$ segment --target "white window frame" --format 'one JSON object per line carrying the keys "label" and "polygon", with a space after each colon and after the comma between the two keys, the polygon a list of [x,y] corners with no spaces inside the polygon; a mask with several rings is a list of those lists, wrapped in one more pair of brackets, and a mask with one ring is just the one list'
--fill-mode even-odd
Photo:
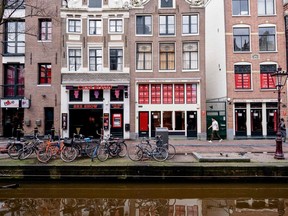
{"label": "white window frame", "polygon": [[[152,36],[153,34],[153,16],[150,14],[139,14],[135,16],[135,35],[141,36],[145,35],[143,36]],[[151,19],[151,33],[149,34],[137,34],[137,17],[139,16],[146,17],[150,17]]]}
{"label": "white window frame", "polygon": [[[67,49],[67,68],[69,72],[79,72],[83,67],[83,52],[82,47],[78,46],[68,46]],[[74,69],[76,70],[70,70],[70,66],[69,59],[70,61],[69,51],[70,49],[79,50],[80,50],[81,57],[80,61],[80,63],[81,61],[80,66],[78,70]]]}
{"label": "white window frame", "polygon": [[[181,61],[182,67],[182,71],[185,72],[195,71],[199,71],[200,65],[200,61],[199,56],[200,58],[199,51],[200,53],[199,46],[199,42],[195,41],[186,41],[188,42],[183,42],[182,45],[182,63]],[[184,44],[190,44],[188,43],[192,44],[192,43],[197,45],[197,68],[189,69],[184,69],[184,65],[183,62],[184,58],[183,54],[184,54],[183,48]]]}
{"label": "white window frame", "polygon": [[[181,25],[182,29],[182,34],[183,36],[190,35],[199,35],[199,14],[183,14],[181,18],[182,20],[180,21],[182,21]],[[190,32],[188,33],[184,33],[184,27],[183,29],[184,23],[184,16],[197,16],[197,32],[195,33],[191,32],[193,33]]]}
{"label": "white window frame", "polygon": [[[70,34],[82,34],[82,19],[78,18],[67,18],[67,33]],[[75,31],[69,31],[69,21],[73,21],[71,20],[80,21],[80,29],[79,33],[78,31],[74,32]]]}
{"label": "white window frame", "polygon": [[276,0],[273,0],[273,13],[269,14],[267,14],[267,8],[266,10],[267,6],[267,1],[270,1],[268,0],[261,0],[266,2],[264,2],[265,6],[264,5],[265,9],[265,13],[260,13],[259,0],[257,0],[258,12],[257,10],[258,16],[272,16],[276,15],[276,1],[278,0],[274,1]]}
{"label": "white window frame", "polygon": [[[103,34],[103,21],[100,17],[99,19],[97,18],[89,18],[87,24],[87,34],[90,36],[102,36]],[[99,33],[95,34],[90,34],[90,21],[100,21],[101,26],[99,27],[101,28]],[[96,29],[97,31],[97,28]]]}
{"label": "white window frame", "polygon": [[[176,20],[176,16],[172,14],[161,14],[159,17],[159,35],[160,37],[175,36],[176,34],[176,27],[177,23]],[[166,26],[170,24],[166,22],[167,21],[167,17],[169,16],[173,16],[174,18],[174,33],[172,34],[167,33],[169,34],[161,34],[160,30],[161,20],[160,22],[161,18],[161,17],[165,17],[166,19],[164,20],[166,20],[165,23],[165,28],[166,32],[167,32],[169,28],[167,30]]]}
{"label": "white window frame", "polygon": [[[89,46],[88,51],[88,55],[87,53],[88,59],[88,70],[91,72],[98,72],[96,73],[101,72],[103,72],[103,47],[99,46]],[[102,54],[101,59],[101,69],[99,70],[90,70],[90,50],[96,50],[94,49],[99,50],[101,50]]]}
{"label": "white window frame", "polygon": [[246,0],[248,4],[248,13],[246,14],[242,13],[245,11],[240,11],[241,14],[233,14],[233,0],[232,1],[232,8],[231,6],[232,12],[232,16],[250,16],[251,11],[250,10],[250,0]]}
{"label": "white window frame", "polygon": [[[124,20],[121,18],[110,18],[108,21],[108,30],[109,34],[123,34],[124,28]],[[110,28],[110,22],[113,20],[121,21],[122,25],[122,27],[121,31],[117,32],[119,31],[111,31]],[[116,27],[117,29],[117,26]]]}
{"label": "white window frame", "polygon": [[[277,30],[276,25],[272,24],[261,24],[263,25],[258,25],[258,40],[259,52],[263,53],[272,52],[277,52],[278,48],[277,50]],[[269,28],[274,28],[275,30],[275,50],[268,51],[264,51],[260,50],[259,42],[260,38],[259,31],[260,28],[266,28],[264,27]]]}
{"label": "white window frame", "polygon": [[[123,72],[124,70],[124,47],[120,46],[113,46],[109,47],[109,54],[108,58],[109,62],[109,71],[112,72],[117,72],[115,73],[119,72]],[[122,50],[122,68],[120,70],[116,69],[117,70],[111,70],[110,67],[111,69],[111,64],[110,53],[112,49]]]}

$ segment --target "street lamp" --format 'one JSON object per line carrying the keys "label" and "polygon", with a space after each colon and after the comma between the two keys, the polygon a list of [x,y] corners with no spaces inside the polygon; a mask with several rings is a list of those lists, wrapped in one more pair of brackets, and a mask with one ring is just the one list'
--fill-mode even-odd
{"label": "street lamp", "polygon": [[270,75],[273,77],[275,77],[275,86],[278,92],[278,98],[277,117],[276,122],[277,128],[276,147],[276,151],[274,157],[276,159],[284,159],[284,154],[282,148],[282,140],[280,124],[281,113],[281,109],[280,105],[281,101],[281,92],[286,83],[288,75],[288,73],[284,71],[281,70],[283,69],[279,67],[275,72]]}

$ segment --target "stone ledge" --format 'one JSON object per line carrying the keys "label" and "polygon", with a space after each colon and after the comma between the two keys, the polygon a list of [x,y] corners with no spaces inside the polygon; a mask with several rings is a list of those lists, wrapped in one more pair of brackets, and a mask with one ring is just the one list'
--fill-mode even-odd
{"label": "stone ledge", "polygon": [[208,154],[210,153],[201,154],[196,152],[192,152],[193,157],[199,162],[250,162],[250,158],[248,158],[244,156],[238,156],[237,154],[233,153],[220,153]]}

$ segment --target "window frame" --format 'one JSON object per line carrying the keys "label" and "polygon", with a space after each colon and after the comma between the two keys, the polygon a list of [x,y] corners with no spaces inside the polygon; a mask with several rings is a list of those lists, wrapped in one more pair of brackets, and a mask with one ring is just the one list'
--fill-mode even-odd
{"label": "window frame", "polygon": [[175,8],[175,0],[167,0],[165,1],[169,2],[168,1],[173,5],[171,6],[163,6],[162,3],[164,1],[166,0],[163,0],[158,0],[159,9],[171,9]]}
{"label": "window frame", "polygon": [[[171,14],[169,15],[160,15],[159,18],[159,36],[175,36],[176,34],[176,19],[175,15],[171,15]],[[173,23],[169,23],[169,17],[173,17]],[[169,26],[173,26],[173,33],[168,32],[170,31],[170,30]],[[161,27],[165,27],[165,32],[163,32],[161,31]],[[164,18],[165,22],[163,24],[162,21],[164,20],[160,18]]]}
{"label": "window frame", "polygon": [[[83,100],[83,90],[75,89],[71,89],[73,90],[69,90],[69,102],[82,102]],[[77,93],[78,91],[79,98],[74,97],[76,91]]]}
{"label": "window frame", "polygon": [[149,104],[149,95],[150,85],[148,84],[139,84],[138,87],[138,104]]}
{"label": "window frame", "polygon": [[[136,59],[135,57],[136,65],[136,70],[139,71],[152,71],[153,65],[153,48],[152,43],[146,43],[142,42],[144,43],[136,43]],[[140,52],[139,49],[140,46],[150,46],[150,53],[149,51],[145,52],[145,51]],[[141,68],[139,67],[140,63],[140,59],[141,53],[143,56],[143,67]],[[146,60],[146,57],[148,57],[148,59],[150,54],[150,69],[149,67],[148,69],[149,65],[149,60]]]}
{"label": "window frame", "polygon": [[[110,18],[108,22],[109,23],[108,28],[109,35],[110,34],[122,34],[124,29],[124,23],[123,19],[119,18]],[[114,26],[115,27],[111,26],[111,23],[112,21],[116,23],[115,24]],[[121,29],[121,31],[117,29],[120,27]],[[119,21],[121,25],[118,24]],[[114,27],[113,28],[113,29],[110,28]]]}
{"label": "window frame", "polygon": [[[136,27],[135,31],[136,35],[152,35],[153,33],[153,22],[152,15],[136,15],[135,18],[136,19],[135,22],[135,29]],[[145,28],[146,26],[150,27],[151,31],[146,33]],[[147,26],[146,24],[146,18],[150,18],[150,22],[151,22],[149,26],[149,22]],[[141,29],[143,33],[138,33],[138,29]],[[142,23],[139,23],[141,20],[136,18],[140,18],[141,16],[142,18]]]}
{"label": "window frame", "polygon": [[[232,16],[250,16],[250,0],[232,0]],[[237,6],[233,4],[237,4],[238,2],[238,5],[236,5],[240,8],[239,10],[239,14],[234,14],[234,5],[235,7]],[[246,15],[245,13],[244,15],[245,10],[242,10],[241,7],[242,6],[244,5],[241,3],[246,3],[247,9],[248,10]]]}
{"label": "window frame", "polygon": [[[4,85],[3,94],[5,98],[20,98],[24,97],[25,91],[25,76],[24,74],[25,66],[24,64],[12,63],[10,64],[4,64],[4,81],[3,79]],[[13,67],[13,71],[11,71],[13,76],[10,75],[12,74],[8,74],[8,69],[10,66]],[[12,92],[13,94],[13,95],[11,94]]]}
{"label": "window frame", "polygon": [[[276,88],[275,83],[276,85],[276,77],[272,77],[271,74],[275,72],[276,72],[278,64],[272,62],[270,63],[260,64],[260,89],[263,90],[275,90]],[[274,68],[274,70],[269,71],[266,69],[270,69],[268,67]],[[266,70],[263,70],[264,69]]]}
{"label": "window frame", "polygon": [[[52,41],[52,20],[50,19],[39,19],[39,25],[38,40],[41,41]],[[43,24],[44,22],[45,26],[43,27],[42,23]],[[44,35],[44,39],[43,40],[43,35]],[[44,33],[43,32],[42,30],[44,30]],[[49,25],[50,22],[50,27]],[[50,33],[49,31],[50,29]],[[50,38],[49,36],[50,34]]]}
{"label": "window frame", "polygon": [[[67,21],[67,33],[72,34],[81,34],[82,32],[82,19],[72,18],[68,18]],[[74,30],[72,31],[70,31],[70,27],[73,27]],[[72,25],[70,25],[70,22],[74,22],[74,24]],[[78,27],[77,25],[78,21],[80,25]],[[76,29],[79,28],[79,31]]]}
{"label": "window frame", "polygon": [[[88,50],[88,63],[89,71],[95,72],[99,72],[103,71],[103,48],[101,47],[89,47]],[[98,55],[92,56],[90,55],[90,51],[93,51],[91,50],[96,50],[96,55],[98,50],[102,51],[101,52],[101,55],[97,56]],[[91,63],[91,58],[95,58],[95,69],[97,70],[92,70]],[[101,60],[101,64],[97,64],[97,63],[99,59]],[[100,67],[100,68],[98,71],[97,68]]]}
{"label": "window frame", "polygon": [[[240,63],[234,65],[234,85],[236,90],[251,90],[252,88],[252,68],[251,64]],[[241,81],[241,82],[239,81],[240,79]],[[244,68],[246,67],[247,69]],[[241,88],[240,86],[241,83]],[[248,69],[250,70],[247,70]]]}
{"label": "window frame", "polygon": [[[176,69],[176,58],[175,53],[176,55],[176,50],[175,43],[172,43],[166,42],[164,43],[160,43],[159,46],[159,70],[162,71],[170,71],[168,72],[175,71]],[[173,45],[173,51],[165,51],[167,52],[161,51],[164,49],[160,46],[166,46],[164,45],[168,45],[172,47],[171,45]],[[168,59],[173,56],[173,67],[174,68],[170,68],[169,63],[170,62],[172,62],[172,61]],[[165,68],[162,68],[162,62],[166,64]],[[164,56],[164,61],[162,60],[162,56]],[[172,54],[170,55],[169,54],[170,52]]]}
{"label": "window frame", "polygon": [[[182,15],[182,35],[198,35],[199,33],[199,14],[184,14],[186,15]],[[197,20],[197,24],[193,23],[192,17],[195,17],[196,15]],[[187,33],[185,32],[184,31],[184,26],[187,26],[189,30],[188,31]],[[187,17],[188,17],[188,22],[186,25],[184,22],[184,18]],[[196,26],[196,32],[192,31],[193,30],[192,26]]]}
{"label": "window frame", "polygon": [[174,85],[173,83],[171,84],[162,84],[162,103],[165,104],[175,104],[173,103],[174,95]]}
{"label": "window frame", "polygon": [[[182,45],[182,70],[185,71],[194,71],[199,70],[199,44],[200,43],[191,41],[189,42],[183,42]],[[185,46],[187,44],[195,45],[197,46],[197,50],[195,51],[193,50],[189,51],[185,51],[184,45]],[[197,58],[196,63],[197,67],[195,68],[192,67],[193,63],[192,65],[192,56],[193,58],[192,54],[195,53],[196,53]],[[185,57],[186,56],[185,53],[188,53],[189,61],[188,59],[189,63],[189,66],[190,64],[189,68],[184,68],[185,63],[183,62],[186,61],[187,61]]]}
{"label": "window frame", "polygon": [[[258,31],[259,39],[258,44],[259,42],[259,52],[276,52],[277,50],[277,35],[276,26],[274,25],[262,25],[258,26]],[[271,42],[267,40],[265,45],[266,49],[265,50],[261,49],[263,46],[263,44],[261,47],[260,41],[262,37],[273,37],[273,49],[269,49],[269,42]],[[273,27],[274,31],[274,34],[263,35],[265,34],[260,34],[260,29],[265,29],[263,28],[268,28],[272,29]]]}
{"label": "window frame", "polygon": [[[121,47],[110,47],[109,50],[109,70],[115,72],[121,72],[123,71],[124,63],[124,49]],[[112,62],[112,57],[116,59],[117,61],[116,66],[117,64],[117,69],[113,69],[112,66],[113,65]],[[112,55],[111,51],[117,51],[117,55],[114,57]],[[118,55],[120,50],[121,52],[122,50],[122,55]],[[120,63],[118,62],[119,60],[120,59],[123,61],[121,62],[120,60]],[[120,66],[120,69],[118,69],[118,66]]]}
{"label": "window frame", "polygon": [[[52,79],[52,67],[51,63],[38,63],[38,85],[51,85]],[[42,66],[44,66],[45,67],[44,76],[42,76]],[[49,73],[49,68],[46,66],[50,66],[50,71]],[[46,81],[44,82],[40,81],[43,79]],[[50,72],[50,77],[49,75]]]}
{"label": "window frame", "polygon": [[[246,26],[247,25],[243,26],[233,26],[233,52],[237,53],[250,52],[251,52],[251,42],[250,44],[251,38],[251,31],[250,26]],[[239,29],[244,30],[248,30],[248,34],[235,34],[235,30],[241,30]],[[246,43],[242,42],[246,40],[244,39],[248,39],[248,50],[245,50],[245,44]],[[236,50],[236,46],[239,41],[241,42],[241,47],[239,47],[239,50]]]}
{"label": "window frame", "polygon": [[[258,16],[272,16],[276,15],[276,4],[275,0],[257,0],[258,12],[257,10]],[[267,3],[268,5],[267,1],[273,1],[273,4],[272,13],[270,13],[266,10],[268,10],[267,7],[268,9]],[[265,5],[263,5],[264,7],[264,13],[260,13],[263,11],[260,11],[261,9],[260,3]]]}
{"label": "window frame", "polygon": [[[81,47],[68,47],[67,51],[67,55],[68,59],[67,57],[68,64],[67,62],[68,70],[70,72],[75,72],[79,71],[82,67],[83,63],[82,62],[82,58],[83,56]],[[76,53],[72,56],[70,56],[70,50],[74,50],[75,51],[79,50],[80,52],[80,56],[78,56],[76,55],[78,53]],[[72,57],[74,60],[73,65],[74,63],[75,69],[76,70],[71,70],[71,67],[70,60]],[[79,60],[80,58],[80,64],[77,64],[77,60]],[[76,66],[79,65],[79,67]]]}
{"label": "window frame", "polygon": [[[103,35],[103,21],[102,19],[92,18],[90,19],[88,19],[87,26],[87,34],[90,36],[99,36]],[[96,25],[96,26],[92,27],[91,28],[91,24],[90,26],[91,22],[93,22],[94,20],[94,22]],[[93,29],[95,30],[95,34],[91,34],[90,30]],[[97,25],[97,23],[100,22],[100,26],[98,28]],[[99,31],[96,30],[98,29]]]}
{"label": "window frame", "polygon": [[[23,20],[18,20],[14,19],[16,20],[10,20],[6,22],[4,28],[5,28],[4,35],[4,55],[14,55],[12,56],[18,55],[25,55],[25,47],[26,49],[25,42],[25,21]],[[23,25],[23,29],[21,29],[21,25],[18,24],[22,23]],[[14,51],[15,52],[10,52],[10,51],[13,47]],[[23,40],[19,39],[19,38],[23,37]],[[14,31],[11,31],[11,29],[12,27],[12,30],[15,29]],[[14,46],[9,45],[11,44],[14,44]],[[12,25],[14,26],[10,27],[10,24]],[[20,52],[20,50],[23,50],[23,52]],[[23,44],[22,46],[19,44]],[[13,35],[13,37],[10,36]],[[12,37],[12,41],[11,39]],[[10,46],[10,50],[9,48]]]}
{"label": "window frame", "polygon": [[[87,2],[88,8],[99,9],[101,9],[103,6],[103,1],[101,0],[99,0],[99,3],[101,1],[101,7],[93,7],[90,5],[90,1],[92,0],[89,0],[88,4]],[[96,1],[98,0],[93,0]]]}

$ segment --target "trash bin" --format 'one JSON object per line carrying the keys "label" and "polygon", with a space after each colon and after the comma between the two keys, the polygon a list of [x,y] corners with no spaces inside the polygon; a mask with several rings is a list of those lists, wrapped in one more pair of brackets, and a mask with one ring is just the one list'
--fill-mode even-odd
{"label": "trash bin", "polygon": [[166,127],[156,127],[156,131],[155,135],[158,136],[156,135],[160,135],[162,136],[163,144],[167,144],[166,143],[168,144],[169,137],[168,136],[168,128]]}

